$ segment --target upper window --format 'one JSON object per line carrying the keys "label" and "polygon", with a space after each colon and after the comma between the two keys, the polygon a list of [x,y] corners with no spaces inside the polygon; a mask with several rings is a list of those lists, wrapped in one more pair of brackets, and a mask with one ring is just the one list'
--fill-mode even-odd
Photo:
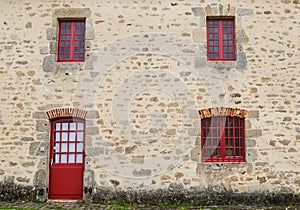
{"label": "upper window", "polygon": [[212,116],[212,117],[201,119],[201,137],[202,159],[203,162],[245,162],[245,153],[244,130],[244,118],[225,116]]}
{"label": "upper window", "polygon": [[235,38],[234,19],[207,19],[207,51],[208,59],[211,60],[235,60]]}
{"label": "upper window", "polygon": [[58,54],[58,61],[67,62],[80,61],[84,61],[85,53],[85,20],[63,20],[59,21],[59,33]]}

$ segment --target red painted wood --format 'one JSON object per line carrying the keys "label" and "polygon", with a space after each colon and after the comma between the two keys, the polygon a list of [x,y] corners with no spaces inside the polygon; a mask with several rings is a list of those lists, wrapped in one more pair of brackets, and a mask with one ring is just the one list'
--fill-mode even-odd
{"label": "red painted wood", "polygon": [[[236,58],[235,47],[235,36],[234,19],[208,19],[206,25],[207,23],[207,58],[210,60],[235,60]],[[226,44],[223,43],[225,42]]]}
{"label": "red painted wood", "polygon": [[84,120],[75,118],[66,118],[52,121],[51,124],[50,153],[49,176],[49,199],[82,199],[83,193],[83,183],[84,161],[85,152],[84,151],[85,122]]}
{"label": "red painted wood", "polygon": [[244,118],[231,117],[221,116],[214,116],[214,117],[202,119],[201,122],[201,136],[202,162],[245,162],[245,147],[244,124]]}
{"label": "red painted wood", "polygon": [[84,61],[85,49],[85,20],[63,20],[59,21],[59,31],[58,52],[58,61],[63,62],[77,62]]}

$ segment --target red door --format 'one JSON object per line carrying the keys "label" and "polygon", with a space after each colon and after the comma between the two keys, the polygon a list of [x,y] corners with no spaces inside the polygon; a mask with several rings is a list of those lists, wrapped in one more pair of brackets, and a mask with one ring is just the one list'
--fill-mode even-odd
{"label": "red door", "polygon": [[49,190],[49,199],[82,199],[83,191],[84,154],[85,121],[81,119],[68,118],[52,121],[51,126],[50,162],[49,167],[50,167]]}

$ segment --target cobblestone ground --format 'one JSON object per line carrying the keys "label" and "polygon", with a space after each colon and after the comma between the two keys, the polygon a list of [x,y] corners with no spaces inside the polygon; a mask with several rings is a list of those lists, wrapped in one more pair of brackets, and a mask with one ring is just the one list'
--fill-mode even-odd
{"label": "cobblestone ground", "polygon": [[150,210],[154,209],[165,210],[245,210],[275,210],[300,210],[300,206],[298,207],[280,207],[276,206],[272,207],[268,207],[234,206],[220,206],[202,207],[198,206],[182,207],[175,207],[157,206],[153,207],[139,206],[131,206],[109,205],[94,204],[75,202],[49,202],[45,203],[23,202],[0,202],[0,210],[35,210],[39,209],[52,210],[94,210],[92,209],[101,210],[120,210],[124,209],[124,210],[128,209],[137,210]]}

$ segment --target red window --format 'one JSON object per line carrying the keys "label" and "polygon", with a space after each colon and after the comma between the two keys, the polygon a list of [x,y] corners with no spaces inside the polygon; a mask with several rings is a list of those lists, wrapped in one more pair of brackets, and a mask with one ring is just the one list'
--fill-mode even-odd
{"label": "red window", "polygon": [[68,20],[64,20],[59,22],[59,33],[58,54],[58,61],[65,61],[69,62],[76,61],[84,61],[85,51],[85,20],[78,20],[74,21]]}
{"label": "red window", "polygon": [[209,118],[205,118],[201,120],[201,136],[202,162],[245,162],[245,153],[244,130],[244,118],[233,117],[223,116],[214,116]]}
{"label": "red window", "polygon": [[207,51],[208,59],[211,60],[235,60],[235,37],[234,20],[232,19],[208,19],[207,22]]}
{"label": "red window", "polygon": [[51,153],[52,164],[83,164],[84,158],[84,147],[85,125],[84,120],[69,118],[64,119],[56,120],[52,122],[52,137],[51,146],[53,149]]}

